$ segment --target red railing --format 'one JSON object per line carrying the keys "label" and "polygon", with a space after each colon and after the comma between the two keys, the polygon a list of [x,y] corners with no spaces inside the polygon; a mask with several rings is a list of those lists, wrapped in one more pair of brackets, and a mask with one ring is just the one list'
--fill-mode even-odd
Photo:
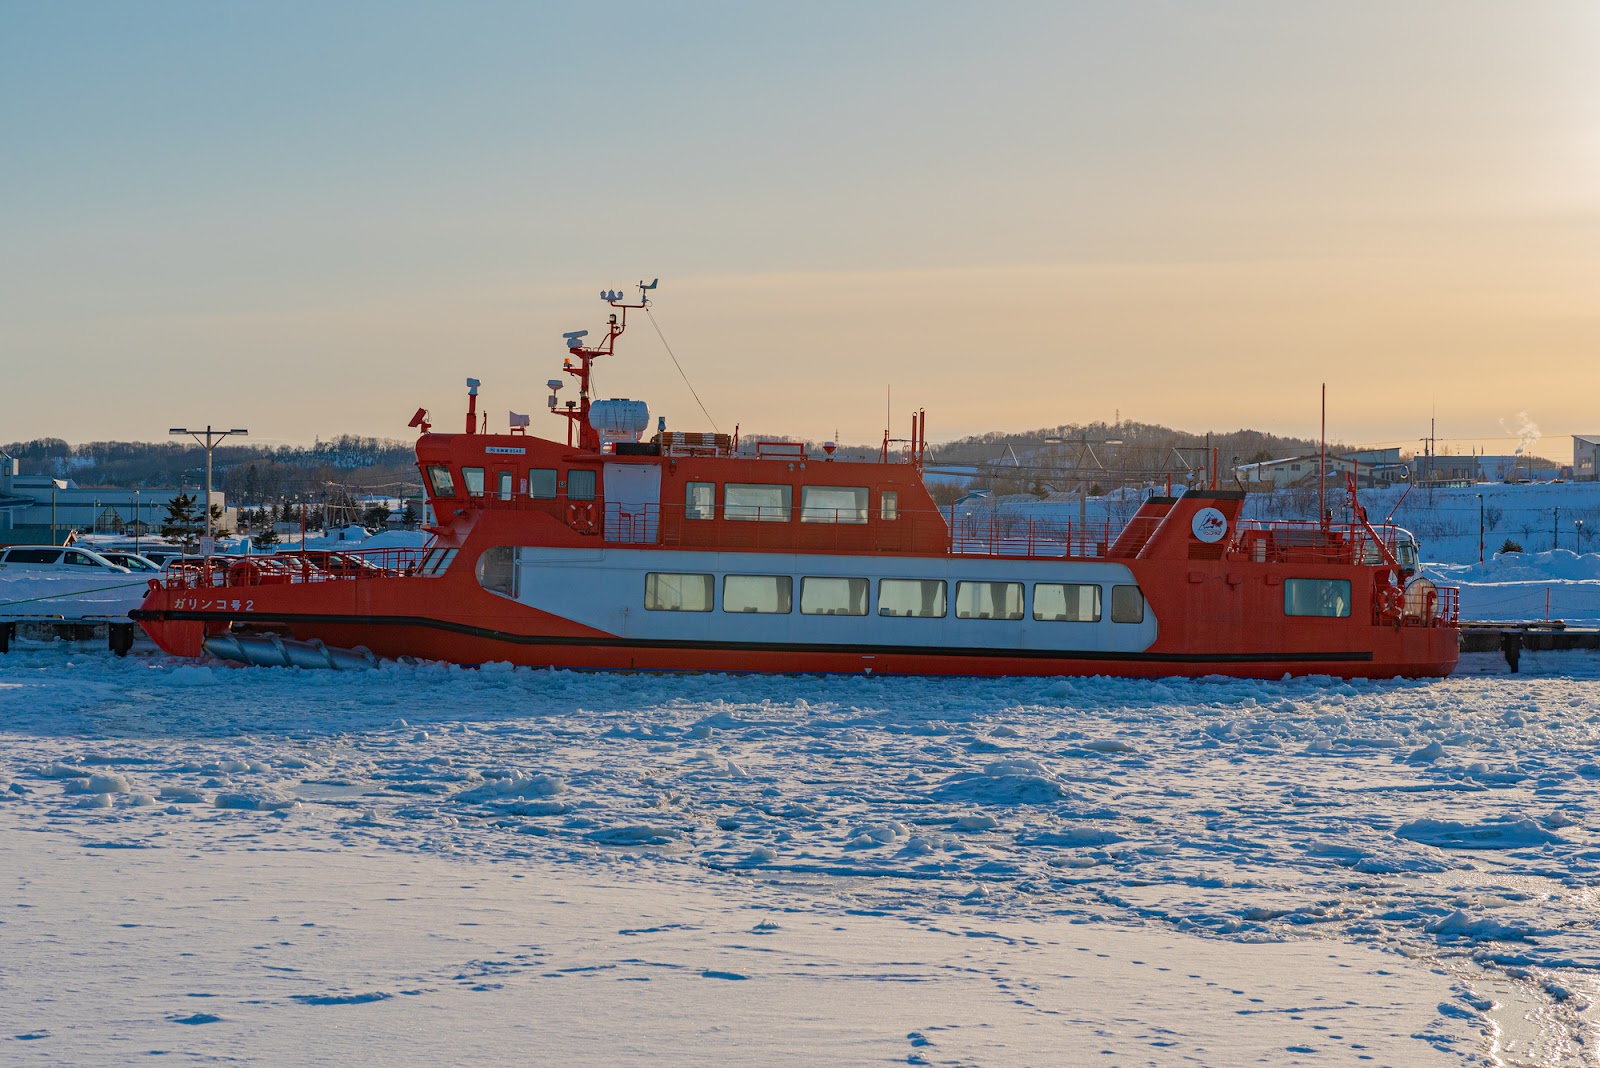
{"label": "red railing", "polygon": [[1380,564],[1393,557],[1400,529],[1389,524],[1370,528],[1384,544],[1374,541],[1367,528],[1357,524],[1336,524],[1325,527],[1313,521],[1241,521],[1226,551],[1259,562],[1343,563]]}
{"label": "red railing", "polygon": [[377,549],[327,550],[323,549],[293,550],[275,554],[221,555],[191,562],[177,561],[170,565],[160,583],[167,588],[181,589],[248,586],[366,579],[407,575],[414,572],[427,552],[427,547],[392,547]]}
{"label": "red railing", "polygon": [[1033,517],[1009,516],[985,509],[985,514],[966,513],[956,516],[953,506],[947,523],[950,533],[949,551],[953,554],[1051,558],[1076,557],[1100,558],[1105,556],[1114,536],[1110,521],[1085,526]]}

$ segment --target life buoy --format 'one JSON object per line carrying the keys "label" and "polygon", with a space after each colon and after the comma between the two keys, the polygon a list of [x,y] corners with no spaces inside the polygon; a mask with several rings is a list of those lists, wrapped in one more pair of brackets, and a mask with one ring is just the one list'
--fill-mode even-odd
{"label": "life buoy", "polygon": [[570,526],[582,533],[594,533],[594,508],[592,503],[583,504],[575,503],[569,503],[568,508]]}

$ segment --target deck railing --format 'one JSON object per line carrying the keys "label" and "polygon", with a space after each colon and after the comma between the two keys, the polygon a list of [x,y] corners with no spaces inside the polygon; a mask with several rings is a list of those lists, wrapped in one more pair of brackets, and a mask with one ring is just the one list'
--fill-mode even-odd
{"label": "deck railing", "polygon": [[159,581],[166,588],[188,589],[357,580],[413,574],[427,552],[426,547],[389,547],[380,549],[292,550],[272,554],[222,555],[173,562]]}

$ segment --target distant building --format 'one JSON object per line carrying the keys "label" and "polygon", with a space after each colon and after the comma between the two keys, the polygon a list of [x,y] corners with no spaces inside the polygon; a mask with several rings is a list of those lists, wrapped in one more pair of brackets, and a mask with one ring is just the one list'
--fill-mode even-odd
{"label": "distant building", "polygon": [[1526,455],[1493,455],[1463,455],[1416,456],[1411,462],[1413,478],[1420,482],[1463,482],[1470,483],[1493,482],[1514,482],[1522,479],[1549,478],[1554,472],[1549,461]]}
{"label": "distant building", "polygon": [[[167,516],[167,504],[181,492],[198,497],[204,490],[165,487],[117,488],[80,487],[70,479],[57,480],[47,475],[22,475],[16,460],[0,452],[0,544],[61,542],[71,533],[148,533],[158,529]],[[237,528],[237,510],[227,507],[225,493],[214,489],[210,502],[223,509],[222,527]],[[196,506],[196,533],[204,533],[203,512]]]}
{"label": "distant building", "polygon": [[[1247,491],[1268,491],[1318,484],[1321,468],[1321,454],[1311,454],[1240,465],[1233,468],[1234,476]],[[1402,480],[1407,476],[1397,448],[1327,456],[1327,478],[1330,485],[1342,485],[1349,474],[1356,474],[1358,486],[1369,487]]]}
{"label": "distant building", "polygon": [[1572,478],[1576,481],[1595,481],[1600,478],[1600,435],[1573,435],[1574,461],[1572,467]]}

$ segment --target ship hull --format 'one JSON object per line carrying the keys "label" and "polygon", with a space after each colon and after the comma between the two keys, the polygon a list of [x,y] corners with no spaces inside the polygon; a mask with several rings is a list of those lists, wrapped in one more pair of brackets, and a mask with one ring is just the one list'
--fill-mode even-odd
{"label": "ship hull", "polygon": [[[435,660],[467,665],[502,662],[533,667],[658,672],[811,673],[872,675],[1197,677],[1215,675],[1250,678],[1317,675],[1357,678],[1429,677],[1449,674],[1458,658],[1455,628],[1374,625],[1349,619],[1270,622],[1245,611],[1229,621],[1163,602],[1159,577],[1146,573],[1140,582],[1150,595],[1148,627],[1102,626],[1078,642],[1100,648],[1048,648],[1040,634],[1053,638],[1063,625],[986,620],[976,625],[869,617],[847,620],[790,618],[784,633],[761,636],[754,624],[773,620],[732,620],[736,627],[716,629],[717,617],[689,620],[701,633],[685,636],[684,616],[668,613],[641,626],[625,625],[645,613],[620,613],[625,624],[610,628],[593,625],[615,613],[616,604],[593,597],[583,613],[589,622],[486,593],[473,584],[415,577],[284,585],[235,591],[154,589],[136,616],[161,646],[175,655],[198,656],[205,637],[226,633],[268,634],[345,649],[367,649],[378,657]],[[828,630],[847,627],[849,640],[828,640]],[[586,576],[573,569],[568,578],[583,586]],[[1040,574],[1061,578],[1061,564]]]}

